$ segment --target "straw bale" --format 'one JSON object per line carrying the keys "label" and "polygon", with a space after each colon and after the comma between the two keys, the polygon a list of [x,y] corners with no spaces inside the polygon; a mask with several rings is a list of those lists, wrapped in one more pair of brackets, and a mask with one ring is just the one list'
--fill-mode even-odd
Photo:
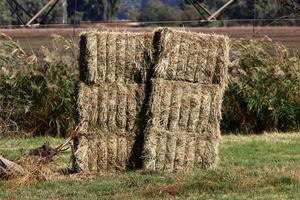
{"label": "straw bale", "polygon": [[215,168],[218,162],[218,147],[219,143],[216,141],[208,141],[197,138],[196,147],[195,162],[194,166],[197,168]]}
{"label": "straw bale", "polygon": [[143,147],[143,154],[144,168],[148,170],[180,171],[198,168],[212,168],[216,165],[218,158],[218,139],[220,135],[221,106],[223,95],[227,82],[227,67],[229,60],[229,47],[227,37],[189,32],[171,29],[158,29],[151,33],[136,33],[112,31],[86,32],[81,35],[80,48],[80,82],[77,103],[78,121],[84,122],[75,156],[77,165],[80,169],[94,173],[102,173],[122,171],[139,157]]}
{"label": "straw bale", "polygon": [[148,57],[151,57],[152,45],[152,33],[143,33],[121,32],[114,31],[110,32],[106,31],[94,31],[92,32],[86,32],[81,34],[80,49],[80,80],[87,84],[95,84],[119,82],[132,83],[144,83],[149,63]]}
{"label": "straw bale", "polygon": [[172,29],[160,29],[156,31],[160,33],[161,37],[160,42],[160,53],[158,61],[156,64],[155,73],[155,77],[176,81],[183,81],[207,84],[215,84],[226,85],[227,67],[229,60],[229,49],[228,40],[225,36],[196,33]]}
{"label": "straw bale", "polygon": [[216,118],[211,117],[211,121],[216,121],[217,118],[220,118],[220,113],[222,94],[219,92],[224,90],[217,85],[208,85],[185,82],[177,81],[169,81],[161,79],[154,79],[152,82],[152,87],[153,89],[150,101],[149,116],[149,126],[154,127],[158,127],[167,130],[174,131],[181,130],[191,132],[196,132],[200,133],[200,125],[205,121],[208,123],[211,111],[211,105],[214,109],[212,113]]}
{"label": "straw bale", "polygon": [[98,75],[95,79],[90,81],[92,83],[104,83],[105,81],[107,66],[107,48],[108,32],[105,31],[101,33],[103,34],[94,34],[96,35],[98,40],[97,47],[97,75]]}
{"label": "straw bale", "polygon": [[108,154],[107,141],[107,137],[102,135],[98,135],[100,136],[97,136],[99,142],[98,142],[97,146],[98,154],[93,156],[97,157],[97,173],[99,174],[103,174],[107,172],[108,164],[108,158],[107,160]]}
{"label": "straw bale", "polygon": [[[196,83],[177,81],[170,81],[157,78],[152,81],[152,87],[153,89],[149,104],[149,120],[147,126],[148,127],[145,133],[145,147],[144,145],[145,163],[144,168],[150,170],[180,171],[185,170],[192,170],[196,167],[211,167],[215,166],[216,154],[217,149],[212,147],[207,144],[208,140],[216,143],[219,135],[219,126],[221,103],[223,87],[216,85],[207,85]],[[201,146],[201,141],[205,143],[207,149],[203,150]],[[196,166],[196,159],[200,160]],[[196,158],[197,156],[202,158]]]}
{"label": "straw bale", "polygon": [[98,72],[97,67],[98,63],[97,62],[97,56],[98,50],[97,52],[98,39],[95,33],[93,32],[88,32],[86,33],[81,35],[80,42],[80,53],[79,62],[80,68],[79,66],[80,72],[80,80],[81,80],[88,84],[91,83],[95,82],[98,76]]}
{"label": "straw bale", "polygon": [[197,168],[214,168],[218,161],[218,141],[203,136],[195,133],[180,131],[176,132],[152,128],[147,131],[145,147],[145,153],[146,151],[145,158],[144,168],[147,170],[160,170],[172,172],[185,171],[191,171]]}
{"label": "straw bale", "polygon": [[156,156],[155,169],[162,170],[163,170],[165,161],[166,153],[167,141],[167,137],[166,135],[162,135],[159,137],[157,137],[157,143],[156,152]]}
{"label": "straw bale", "polygon": [[79,171],[89,172],[95,174],[102,174],[113,173],[117,171],[124,171],[129,163],[129,160],[131,155],[131,151],[133,144],[135,136],[132,134],[127,132],[121,133],[103,132],[99,129],[93,129],[94,134],[87,137],[82,135],[79,140],[79,144],[75,153],[75,161]]}
{"label": "straw bale", "polygon": [[77,171],[83,171],[88,172],[89,170],[88,163],[89,165],[89,158],[88,153],[89,149],[89,145],[87,137],[83,136],[80,136],[78,139],[79,143],[76,148],[76,150],[74,153],[75,162],[74,164]]}
{"label": "straw bale", "polygon": [[85,137],[80,137],[78,146],[75,154],[76,164],[79,170],[90,172],[95,174],[112,173],[125,170],[130,158],[132,155],[132,150],[137,134],[140,134],[138,114],[139,116],[144,96],[144,84],[135,84],[107,83],[91,86],[81,83],[79,86],[79,92],[77,102],[77,108],[79,112],[79,120],[84,122],[81,134]]}
{"label": "straw bale", "polygon": [[138,129],[138,117],[144,98],[144,85],[132,84],[121,84],[117,83],[107,84],[102,84],[95,86],[89,86],[83,83],[80,83],[79,88],[79,92],[77,102],[77,109],[79,113],[79,120],[84,122],[83,126],[82,131],[85,135],[92,133],[91,129],[98,128],[104,132],[110,131],[113,132],[122,132],[127,131],[135,133]]}
{"label": "straw bale", "polygon": [[98,139],[97,138],[93,140],[88,140],[88,165],[89,171],[93,173],[97,173],[97,170],[98,166],[97,168],[98,163],[97,160],[98,160],[97,156],[94,155],[98,155],[98,151],[97,147],[98,143]]}

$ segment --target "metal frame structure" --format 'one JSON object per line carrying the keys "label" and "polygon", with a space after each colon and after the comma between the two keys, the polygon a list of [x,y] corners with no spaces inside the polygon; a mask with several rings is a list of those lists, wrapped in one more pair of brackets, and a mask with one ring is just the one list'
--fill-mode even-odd
{"label": "metal frame structure", "polygon": [[203,0],[185,0],[186,3],[193,5],[200,15],[202,16],[203,20],[205,20],[209,21],[214,19],[218,19],[216,18],[221,15],[224,10],[228,8],[231,4],[235,2],[237,0],[230,0],[228,1],[216,11],[213,13],[212,13],[202,4]]}
{"label": "metal frame structure", "polygon": [[[16,1],[18,0],[6,0],[9,6],[12,13],[16,15],[18,19],[23,25],[27,26],[31,26],[34,21],[37,20],[49,7],[49,9],[46,14],[42,17],[39,23],[43,23],[59,1],[60,0],[48,0],[50,1],[46,4],[33,16],[21,5]],[[15,11],[19,9],[21,9],[30,19],[26,22],[22,19],[20,15]]]}

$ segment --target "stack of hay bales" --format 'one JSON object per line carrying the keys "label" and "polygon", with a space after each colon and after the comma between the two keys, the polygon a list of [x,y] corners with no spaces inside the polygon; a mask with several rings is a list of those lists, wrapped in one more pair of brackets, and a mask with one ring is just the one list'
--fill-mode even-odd
{"label": "stack of hay bales", "polygon": [[144,157],[145,155],[144,168],[148,170],[180,171],[192,170],[195,168],[214,168],[218,159],[218,142],[220,135],[220,125],[222,100],[227,81],[226,77],[229,55],[229,50],[228,39],[223,36],[202,34],[168,29],[157,30],[155,34],[158,39],[157,54],[154,58],[156,65],[153,78],[149,110],[148,122],[145,135]]}
{"label": "stack of hay bales", "polygon": [[94,173],[103,173],[112,172],[125,169],[133,152],[132,149],[137,135],[141,133],[139,120],[145,95],[144,91],[149,61],[149,55],[148,53],[151,48],[152,34],[144,33],[114,32],[86,32],[81,35],[80,48],[80,80],[77,97],[77,103],[78,121],[83,122],[80,137],[75,141],[76,147],[75,156],[75,166],[77,170]]}
{"label": "stack of hay bales", "polygon": [[159,29],[151,33],[107,32],[89,32],[81,34],[80,51],[80,81],[77,100],[78,121],[83,122],[80,138],[75,141],[75,167],[79,170],[95,173],[104,173],[125,170],[131,158],[143,158],[143,169],[150,170],[179,171],[197,168],[211,168],[216,165],[218,158],[218,141],[220,134],[221,107],[223,95],[227,82],[227,68],[229,55],[228,38],[223,36],[202,34],[170,29]]}

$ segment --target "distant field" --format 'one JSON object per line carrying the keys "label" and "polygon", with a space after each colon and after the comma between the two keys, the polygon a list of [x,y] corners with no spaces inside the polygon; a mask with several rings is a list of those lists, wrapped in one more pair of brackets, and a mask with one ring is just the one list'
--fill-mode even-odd
{"label": "distant field", "polygon": [[[0,181],[0,199],[28,199],[32,200],[43,199],[66,199],[64,200],[81,199],[226,199],[230,200],[235,199],[264,199],[268,200],[277,199],[300,199],[300,133],[286,134],[281,134],[275,133],[256,136],[223,136],[220,148],[220,162],[219,167],[215,170],[209,170],[199,171],[189,174],[177,174],[145,173],[140,171],[110,176],[104,176],[92,180],[82,181],[78,181],[70,180],[67,176],[65,180],[40,183],[26,187],[14,189],[7,189],[5,183]],[[57,145],[63,140],[61,139],[38,137],[25,140],[13,139],[0,139],[0,154],[10,159],[14,159],[21,155],[26,149],[36,147],[42,144],[45,140],[49,140],[52,145]],[[65,153],[58,158],[59,162],[68,162],[69,153]]]}
{"label": "distant field", "polygon": [[[56,34],[61,35],[68,38],[73,38],[77,43],[80,32],[88,30],[101,29],[115,29],[120,30],[143,31],[150,31],[154,28],[126,27],[121,26],[119,27],[108,27],[102,24],[96,24],[90,27],[77,27],[72,28],[68,27],[64,28],[42,28],[20,29],[0,29],[0,33],[4,33],[10,36],[19,41],[26,51],[31,51],[31,48],[34,52],[38,52],[40,46],[42,45],[51,47],[51,42],[49,38],[52,34]],[[249,27],[222,27],[218,28],[214,27],[209,28],[207,27],[189,28],[185,28],[192,31],[210,33],[225,34],[232,38],[262,38],[267,36],[275,41],[281,42],[285,44],[290,48],[300,50],[300,27],[257,27],[256,26],[254,30],[250,25]]]}

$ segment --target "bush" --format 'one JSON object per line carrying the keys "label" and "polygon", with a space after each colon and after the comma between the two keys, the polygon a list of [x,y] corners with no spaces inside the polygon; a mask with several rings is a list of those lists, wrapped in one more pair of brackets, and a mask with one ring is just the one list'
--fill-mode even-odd
{"label": "bush", "polygon": [[[33,63],[26,62],[31,56],[27,56],[22,49],[13,42],[10,38],[6,38],[5,42],[0,43],[2,45],[0,49],[4,49],[3,44],[11,46],[12,48],[7,48],[4,54],[7,62],[0,55],[2,73],[0,77],[0,123],[2,130],[2,134],[27,133],[31,133],[35,135],[45,134],[55,136],[64,136],[73,128],[74,124],[73,116],[74,112],[74,95],[75,81],[77,77],[77,72],[74,68],[63,63],[66,56],[62,57],[58,56],[55,60],[50,62],[49,55],[56,55],[43,46],[43,51],[47,53],[43,65],[38,65],[37,62]],[[18,70],[14,70],[13,66],[8,65],[13,60],[23,65]],[[8,55],[12,55],[11,52],[20,52],[21,57],[16,55],[8,57]],[[53,41],[60,39],[59,37],[55,36]],[[55,49],[54,52],[58,52],[59,49]],[[3,71],[5,68],[5,74]]]}
{"label": "bush", "polygon": [[[64,136],[74,127],[74,113],[75,101],[74,97],[75,83],[78,75],[76,55],[73,55],[76,51],[74,43],[59,36],[53,36],[53,50],[42,47],[44,55],[43,64],[38,64],[35,55],[29,56],[10,38],[4,35],[0,35],[0,126],[1,130],[0,134],[31,133],[36,135],[45,134],[56,136]],[[230,132],[257,133],[265,131],[286,131],[299,129],[300,115],[300,54],[291,54],[283,45],[275,43],[269,40],[239,40],[232,43],[231,57],[232,61],[229,70],[229,85],[224,97],[223,108],[222,133]]]}
{"label": "bush", "polygon": [[270,40],[251,40],[249,41],[244,40],[234,42],[232,49],[231,56],[233,60],[232,64],[229,68],[229,86],[224,97],[222,126],[223,132],[230,132],[259,133],[265,131],[286,131],[299,129],[300,113],[300,100],[299,96],[300,92],[300,57],[296,54],[290,55],[286,47],[280,44],[271,42]]}

